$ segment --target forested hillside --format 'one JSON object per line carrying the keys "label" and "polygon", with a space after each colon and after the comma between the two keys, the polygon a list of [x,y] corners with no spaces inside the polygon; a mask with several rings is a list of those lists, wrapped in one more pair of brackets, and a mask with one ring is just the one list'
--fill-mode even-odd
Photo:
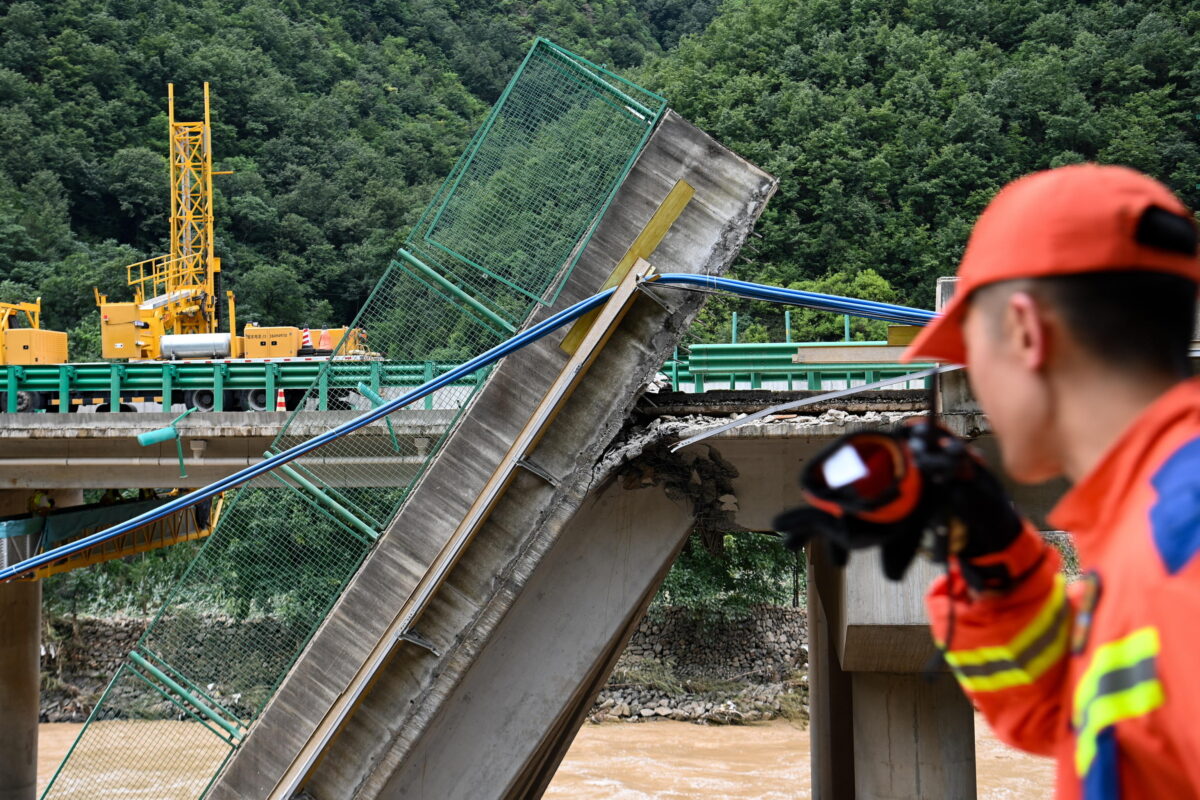
{"label": "forested hillside", "polygon": [[[642,79],[689,119],[780,178],[780,188],[758,229],[764,237],[738,268],[739,275],[770,283],[791,284],[931,307],[936,276],[952,274],[974,218],[1002,183],[1029,171],[1085,160],[1128,164],[1166,181],[1194,208],[1200,203],[1200,101],[1200,7],[1188,2],[1075,2],[1069,0],[728,0],[708,30],[642,71]],[[779,310],[744,303],[710,302],[699,336],[724,337],[730,308],[750,313],[761,323],[741,336],[781,336]],[[837,320],[806,318],[828,337],[838,335]]]}
{"label": "forested hillside", "polygon": [[452,4],[438,0],[209,0],[202,2],[123,0],[95,3],[38,1],[9,4],[0,14],[0,301],[43,297],[46,326],[71,329],[75,358],[96,355],[98,334],[91,286],[125,297],[123,265],[165,251],[167,230],[166,83],[176,83],[178,118],[200,119],[202,81],[212,82],[216,168],[235,172],[217,179],[217,249],[245,320],[314,325],[351,319],[408,229],[538,34],[627,73],[709,20],[716,2],[685,3],[680,0],[594,0],[586,5],[562,0],[461,0]]}
{"label": "forested hillside", "polygon": [[[929,307],[935,277],[952,272],[973,218],[1000,184],[1026,171],[1088,159],[1130,164],[1165,180],[1194,206],[1199,205],[1200,8],[1182,0],[1132,2],[1049,0],[459,0],[28,0],[0,5],[0,301],[44,297],[46,325],[71,330],[75,358],[96,356],[98,331],[90,287],[125,297],[123,265],[164,251],[167,228],[166,83],[176,83],[180,119],[199,119],[201,82],[213,84],[216,168],[234,173],[216,178],[218,249],[245,320],[316,325],[349,320],[536,35],[543,35],[665,95],[680,113],[780,178],[780,188],[736,270],[741,278]],[[800,564],[771,540],[729,536],[722,556],[691,547],[667,582],[670,602],[722,609],[791,598]],[[47,585],[51,605],[98,597],[133,606],[155,606],[169,574],[191,551],[176,551],[61,577]],[[742,340],[782,339],[780,308],[714,298],[692,336],[720,340],[728,336],[730,311],[740,311]],[[838,338],[842,321],[825,314],[794,314],[796,336]],[[855,322],[856,336],[879,335],[879,325]]]}
{"label": "forested hillside", "polygon": [[[930,306],[935,276],[952,272],[973,217],[1001,183],[1030,170],[1087,159],[1131,164],[1167,181],[1194,205],[1200,200],[1197,105],[1200,11],[1186,1],[1076,2],[1060,0],[724,0],[596,0],[587,4],[555,0],[322,0],[37,2],[10,3],[0,17],[0,299],[44,297],[47,325],[76,329],[76,352],[86,354],[95,334],[91,286],[122,296],[121,266],[165,249],[165,83],[176,82],[181,119],[199,117],[201,81],[213,82],[217,168],[235,171],[218,179],[218,246],[246,319],[318,324],[348,319],[535,36],[544,35],[659,91],[685,116],[781,178],[780,188],[738,270],[741,277]],[[743,338],[782,337],[779,309],[722,301],[711,304],[695,336],[726,337],[730,309],[743,313]],[[796,314],[799,336],[837,336],[840,320]]]}

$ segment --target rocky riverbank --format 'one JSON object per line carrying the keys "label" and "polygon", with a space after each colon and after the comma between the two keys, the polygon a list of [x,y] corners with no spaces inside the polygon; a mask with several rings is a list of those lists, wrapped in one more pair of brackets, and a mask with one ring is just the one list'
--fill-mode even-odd
{"label": "rocky riverbank", "polygon": [[664,718],[710,724],[736,724],[779,717],[807,719],[807,634],[804,610],[764,606],[739,619],[721,619],[680,609],[657,610],[643,620],[588,717],[593,723],[616,719],[634,721]]}
{"label": "rocky riverbank", "polygon": [[40,722],[82,722],[86,719],[114,673],[145,630],[148,620],[139,618],[100,618],[79,617],[43,621],[41,656],[42,680]]}
{"label": "rocky riverbank", "polygon": [[[245,620],[188,613],[171,618],[168,660],[175,665],[185,664],[193,676],[221,676],[239,689],[222,697],[222,687],[214,684],[207,689],[231,710],[249,715],[269,697],[275,677],[283,667],[279,653],[286,648],[253,653],[253,648],[264,642],[295,641],[304,635],[277,619],[263,617]],[[140,639],[149,621],[144,618],[118,617],[101,618],[79,617],[48,620],[43,624],[41,722],[76,722],[85,720],[116,671]],[[167,710],[161,698],[136,681],[127,681],[117,689],[118,706],[129,712],[136,706],[141,713],[159,713]],[[227,656],[230,652],[253,654],[232,662]],[[163,646],[162,635],[156,644]]]}
{"label": "rocky riverbank", "polygon": [[[653,610],[642,622],[588,716],[592,721],[666,718],[712,724],[735,724],[779,717],[801,719],[807,716],[807,636],[803,609],[758,607],[740,619],[730,620],[680,609]],[[111,677],[143,633],[148,620],[132,618],[82,618],[48,621],[43,630],[41,722],[84,722]],[[237,623],[225,618],[199,623],[196,637],[236,637],[248,627],[278,624],[266,619]]]}

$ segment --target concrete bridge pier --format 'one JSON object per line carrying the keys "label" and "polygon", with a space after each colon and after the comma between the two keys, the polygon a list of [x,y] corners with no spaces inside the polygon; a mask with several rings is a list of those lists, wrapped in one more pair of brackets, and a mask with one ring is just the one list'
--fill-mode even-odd
{"label": "concrete bridge pier", "polygon": [[919,560],[902,583],[886,581],[874,550],[854,555],[844,572],[829,563],[820,547],[809,547],[809,659],[813,798],[819,800],[959,800],[976,796],[974,717],[972,708],[944,667],[929,672],[935,651],[922,606],[923,589],[935,574],[933,566]]}
{"label": "concrete bridge pier", "polygon": [[845,573],[828,563],[819,547],[810,548],[809,610],[813,796],[820,800],[897,800],[970,798],[976,796],[974,717],[972,708],[944,667],[929,672],[935,652],[920,606],[923,588],[932,577],[930,565],[916,563],[904,583],[890,584],[883,577],[873,552],[854,556]]}
{"label": "concrete bridge pier", "polygon": [[[34,800],[37,789],[37,752],[40,691],[40,638],[42,586],[39,580],[0,583],[0,719],[4,732],[0,745],[0,800]],[[28,558],[36,546],[36,537],[20,536],[0,540],[0,567]],[[25,513],[32,492],[28,490],[0,490],[0,517]],[[49,492],[58,507],[82,504],[82,492],[75,490]]]}
{"label": "concrete bridge pier", "polygon": [[[41,581],[24,581],[0,585],[0,718],[4,727],[4,740],[0,747],[0,800],[31,800],[36,797],[37,779],[37,749],[40,678],[39,674]],[[22,544],[9,539],[0,541],[9,560]]]}

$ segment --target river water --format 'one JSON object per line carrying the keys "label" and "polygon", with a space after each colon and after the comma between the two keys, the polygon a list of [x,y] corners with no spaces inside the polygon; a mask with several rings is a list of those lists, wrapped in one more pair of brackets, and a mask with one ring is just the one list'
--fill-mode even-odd
{"label": "river water", "polygon": [[[784,720],[743,726],[705,726],[665,720],[645,723],[584,724],[545,796],[550,800],[751,800],[806,800],[811,796],[808,764],[809,732]],[[1034,800],[1051,797],[1053,782],[1053,762],[1019,753],[995,741],[977,718],[976,733],[979,798],[983,800]],[[39,783],[44,787],[81,728],[79,724],[53,723],[39,726]],[[128,766],[128,753],[114,753],[114,765]]]}

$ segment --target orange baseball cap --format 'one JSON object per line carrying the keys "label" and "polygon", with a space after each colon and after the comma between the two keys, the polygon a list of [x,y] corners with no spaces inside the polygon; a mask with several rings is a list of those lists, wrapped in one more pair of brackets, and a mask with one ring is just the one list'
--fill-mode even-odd
{"label": "orange baseball cap", "polygon": [[922,357],[963,364],[966,359],[961,325],[970,295],[981,286],[1010,279],[1048,277],[1109,270],[1146,270],[1180,275],[1200,284],[1200,259],[1179,250],[1147,244],[1140,231],[1145,213],[1153,207],[1192,221],[1192,213],[1165,185],[1128,167],[1080,164],[1030,174],[1008,184],[995,196],[976,221],[957,272],[958,283],[953,297],[941,313],[916,337],[900,358],[904,363]]}

